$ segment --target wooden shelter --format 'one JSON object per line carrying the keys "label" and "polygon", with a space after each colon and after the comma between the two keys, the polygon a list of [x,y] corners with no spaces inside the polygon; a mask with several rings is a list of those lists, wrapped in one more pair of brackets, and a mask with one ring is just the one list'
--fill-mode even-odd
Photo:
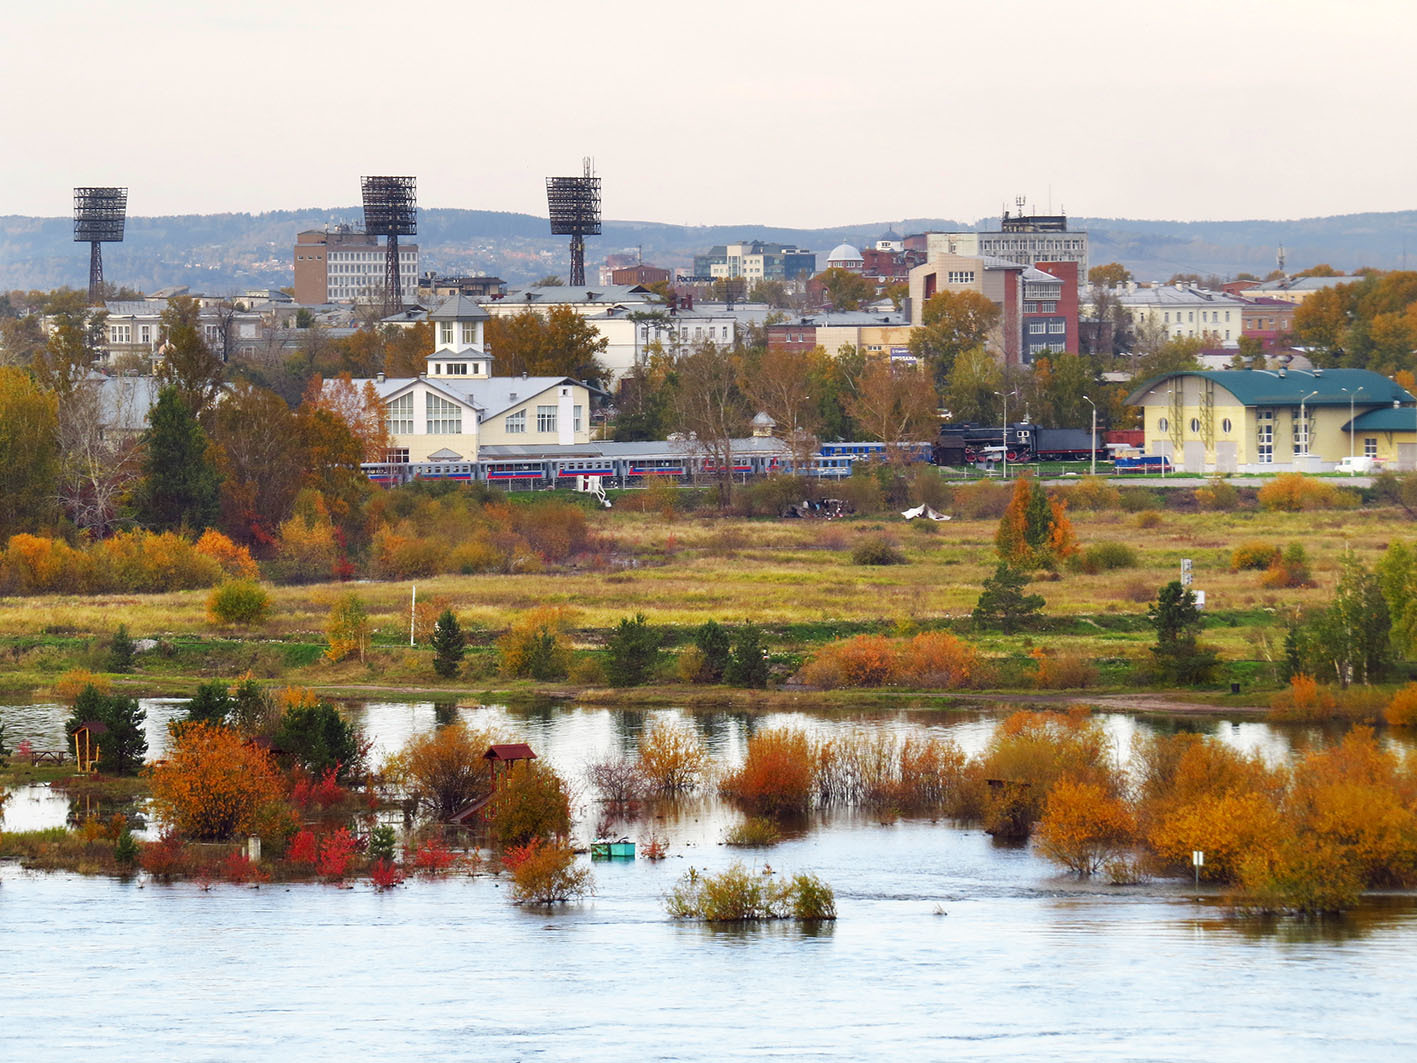
{"label": "wooden shelter", "polygon": [[96,720],[88,720],[80,723],[73,733],[74,752],[78,771],[87,774],[95,771],[101,755],[101,750],[98,738],[109,730],[103,722]]}

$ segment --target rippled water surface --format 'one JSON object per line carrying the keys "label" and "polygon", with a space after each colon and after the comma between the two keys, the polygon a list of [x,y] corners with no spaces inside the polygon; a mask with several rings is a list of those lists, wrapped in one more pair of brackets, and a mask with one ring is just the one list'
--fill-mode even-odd
{"label": "rippled water surface", "polygon": [[[666,862],[596,863],[596,896],[548,915],[516,908],[492,878],[419,881],[387,893],[303,885],[261,888],[169,886],[0,870],[0,1057],[8,1059],[392,1059],[1117,1059],[1416,1059],[1417,910],[1405,901],[1375,902],[1339,926],[1268,925],[1227,918],[1215,902],[1174,883],[1124,890],[1079,885],[1025,848],[1000,847],[982,833],[912,820],[883,825],[866,816],[834,815],[769,851],[746,855],[757,870],[814,870],[836,888],[840,919],[816,932],[780,925],[726,931],[669,922],[661,897],[689,865],[716,870],[744,855],[716,844],[735,813],[701,800],[659,822],[672,841]],[[646,715],[598,709],[519,712],[381,703],[351,708],[383,750],[454,715],[500,723],[571,776],[584,762],[633,745]],[[862,723],[887,728],[943,727],[968,748],[983,742],[993,717],[879,714]],[[737,757],[751,723],[726,714],[694,718],[720,759]],[[1312,737],[1244,723],[1232,738],[1280,757]],[[1107,726],[1122,741],[1144,724],[1118,715]],[[27,737],[7,708],[11,740]],[[842,724],[794,716],[817,728]]]}

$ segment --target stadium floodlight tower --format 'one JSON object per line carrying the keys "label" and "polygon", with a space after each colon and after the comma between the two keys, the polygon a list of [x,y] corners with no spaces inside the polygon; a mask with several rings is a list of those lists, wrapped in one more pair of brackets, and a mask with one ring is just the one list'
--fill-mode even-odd
{"label": "stadium floodlight tower", "polygon": [[122,242],[124,233],[128,189],[121,187],[75,187],[74,192],[74,241],[90,243],[89,302],[91,306],[101,304],[103,297],[103,277],[101,244],[105,242]]}
{"label": "stadium floodlight tower", "polygon": [[416,179],[410,176],[364,176],[362,180],[363,208],[366,234],[387,237],[384,291],[384,311],[386,315],[397,313],[403,306],[398,236],[416,234]]}
{"label": "stadium floodlight tower", "polygon": [[575,288],[585,285],[584,236],[601,234],[601,179],[593,175],[592,160],[587,156],[583,162],[583,177],[549,177],[546,181],[551,231],[552,235],[570,235],[571,270],[568,283]]}

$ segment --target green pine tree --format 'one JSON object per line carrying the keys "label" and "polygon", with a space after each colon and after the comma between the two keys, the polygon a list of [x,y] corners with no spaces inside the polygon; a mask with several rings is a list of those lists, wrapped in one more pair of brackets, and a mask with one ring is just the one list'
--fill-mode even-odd
{"label": "green pine tree", "polygon": [[131,673],[133,669],[136,647],[134,641],[130,636],[125,624],[120,624],[115,633],[110,643],[107,663],[109,672],[122,674]]}
{"label": "green pine tree", "polygon": [[731,657],[724,674],[725,682],[734,686],[757,689],[766,687],[770,672],[763,632],[757,625],[747,621],[740,630],[734,643]]}
{"label": "green pine tree", "polygon": [[608,643],[607,677],[613,686],[634,686],[646,683],[653,677],[659,663],[661,642],[661,635],[649,626],[646,617],[641,613],[632,618],[622,618]]}
{"label": "green pine tree", "polygon": [[1046,601],[1041,595],[1025,594],[1023,589],[1030,580],[1027,573],[1006,563],[999,563],[993,576],[984,580],[982,592],[972,614],[975,625],[983,629],[996,628],[1007,634],[1012,634],[1036,620]]}
{"label": "green pine tree", "polygon": [[436,621],[431,641],[435,653],[434,662],[434,670],[440,677],[453,678],[458,674],[466,649],[466,637],[451,609],[445,609]]}
{"label": "green pine tree", "polygon": [[144,476],[138,488],[136,499],[141,520],[155,530],[204,529],[214,524],[218,515],[220,476],[212,460],[208,438],[174,388],[163,388],[149,415],[149,427],[144,436],[145,453]]}
{"label": "green pine tree", "polygon": [[79,693],[65,729],[70,739],[82,723],[96,721],[104,726],[104,732],[96,736],[100,752],[99,769],[108,774],[133,774],[141,767],[148,748],[145,730],[146,715],[136,699],[104,694],[91,684]]}
{"label": "green pine tree", "polygon": [[695,645],[702,655],[702,662],[697,681],[707,683],[720,683],[732,657],[732,641],[728,632],[714,620],[710,620],[696,630],[694,638]]}

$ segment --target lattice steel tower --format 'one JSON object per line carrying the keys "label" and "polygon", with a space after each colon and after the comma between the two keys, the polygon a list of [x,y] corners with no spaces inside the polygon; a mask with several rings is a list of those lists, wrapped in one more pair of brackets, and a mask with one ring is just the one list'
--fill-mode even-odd
{"label": "lattice steel tower", "polygon": [[368,234],[387,237],[384,291],[384,311],[386,315],[398,312],[403,306],[398,236],[416,234],[416,179],[412,177],[386,176],[366,176],[361,178],[365,229]]}
{"label": "lattice steel tower", "polygon": [[583,161],[583,177],[548,177],[546,181],[551,231],[553,235],[571,235],[570,248],[571,265],[569,284],[577,287],[585,285],[584,236],[601,234],[601,179],[593,175],[591,158],[587,157]]}
{"label": "lattice steel tower", "polygon": [[105,242],[122,242],[124,234],[128,189],[120,187],[75,187],[74,192],[74,241],[90,243],[89,305],[97,305],[102,302],[103,276],[101,244]]}

